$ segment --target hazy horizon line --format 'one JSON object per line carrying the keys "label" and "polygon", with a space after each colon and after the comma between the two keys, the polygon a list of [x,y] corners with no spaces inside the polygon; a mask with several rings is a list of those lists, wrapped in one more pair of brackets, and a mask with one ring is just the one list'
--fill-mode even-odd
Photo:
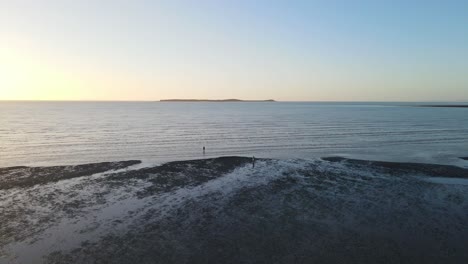
{"label": "hazy horizon line", "polygon": [[[389,100],[391,101],[383,100],[280,100],[272,99],[271,103],[280,102],[299,102],[322,103],[341,103],[339,102],[348,103],[358,103],[362,102],[375,103],[440,103],[468,103],[468,100],[443,100],[437,101],[427,100],[417,101]],[[168,101],[160,101],[163,100],[176,100],[174,99],[165,99],[143,100],[86,100],[48,100],[20,99],[12,99],[14,100],[6,99],[0,99],[0,102],[149,102],[168,103]],[[242,100],[238,103],[253,101],[266,101],[261,99],[239,99],[235,98],[235,100]],[[219,100],[219,101],[226,100],[233,100],[231,99],[176,99],[179,100],[214,100],[212,101]]]}

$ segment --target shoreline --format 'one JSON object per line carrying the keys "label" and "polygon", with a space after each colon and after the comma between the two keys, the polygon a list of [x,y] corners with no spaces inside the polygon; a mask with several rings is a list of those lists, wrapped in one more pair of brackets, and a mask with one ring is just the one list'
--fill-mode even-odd
{"label": "shoreline", "polygon": [[[20,166],[0,167],[0,190],[14,188],[23,188],[80,177],[92,175],[98,173],[104,173],[127,168],[135,165],[142,164],[142,160],[129,160],[122,161],[91,163],[72,165],[44,166]],[[406,162],[397,162],[348,158],[337,156],[320,157],[319,160],[335,163],[343,163],[354,166],[369,167],[383,169],[387,173],[417,173],[437,177],[468,178],[468,168],[452,165],[428,163]],[[148,168],[167,168],[176,167],[182,164],[206,164],[213,161],[222,161],[223,165],[229,168],[251,163],[252,157],[236,156],[219,156],[221,157],[193,159],[170,161]],[[271,161],[275,160],[280,161],[282,159],[264,158],[256,158],[256,160]],[[468,157],[459,157],[459,159],[468,160]]]}
{"label": "shoreline", "polygon": [[[73,166],[33,167],[16,167],[0,168],[0,185],[8,183],[8,188],[0,188],[0,202],[5,208],[0,217],[0,261],[26,263],[90,263],[105,259],[113,263],[133,263],[136,258],[141,263],[217,263],[225,261],[240,263],[250,262],[263,263],[342,263],[352,259],[360,263],[401,262],[401,256],[413,263],[462,263],[468,256],[464,246],[468,243],[467,216],[464,212],[468,205],[468,168],[446,165],[349,159],[341,157],[328,157],[312,160],[289,160],[258,158],[253,165],[251,157],[228,156],[222,157],[168,162],[161,165],[142,167],[138,160],[84,164]],[[439,252],[451,251],[450,258]],[[432,256],[427,258],[428,249]]]}

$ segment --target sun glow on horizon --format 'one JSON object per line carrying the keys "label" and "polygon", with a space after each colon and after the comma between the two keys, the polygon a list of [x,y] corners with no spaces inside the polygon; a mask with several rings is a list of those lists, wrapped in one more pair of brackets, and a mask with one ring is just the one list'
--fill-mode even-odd
{"label": "sun glow on horizon", "polygon": [[78,79],[73,78],[59,66],[51,64],[48,59],[35,53],[31,52],[26,48],[16,47],[0,48],[0,99],[5,100],[45,100],[70,99],[75,98],[76,94],[69,94],[64,87],[68,87],[77,91],[81,90],[82,88]]}
{"label": "sun glow on horizon", "polygon": [[130,98],[127,92],[127,88],[138,83],[124,75],[90,67],[86,69],[79,61],[74,61],[69,58],[62,58],[43,52],[41,53],[27,46],[23,45],[4,47],[0,45],[0,100],[25,100],[40,101],[69,100],[73,101],[86,100],[124,100]]}
{"label": "sun glow on horizon", "polygon": [[280,101],[468,101],[468,35],[466,31],[468,3],[464,2],[414,2],[398,1],[390,3],[373,1],[330,3],[326,1],[297,1],[293,2],[269,1],[237,1],[230,3],[222,1],[203,1],[195,5],[190,1],[82,1],[23,0],[0,2],[0,100],[54,100],[149,101],[171,98],[189,99],[193,98],[214,99],[236,98],[248,100],[261,100],[271,98]]}

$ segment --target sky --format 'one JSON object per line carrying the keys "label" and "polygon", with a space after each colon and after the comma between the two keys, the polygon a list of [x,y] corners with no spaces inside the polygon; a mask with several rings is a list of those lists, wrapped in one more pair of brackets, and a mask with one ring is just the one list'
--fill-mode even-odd
{"label": "sky", "polygon": [[274,0],[171,0],[165,1],[145,0],[0,0],[0,100],[140,100],[147,101],[178,98],[219,99],[229,98],[252,99],[272,99],[284,101],[468,101],[468,1],[440,1],[424,0],[402,1],[358,0],[354,1]]}

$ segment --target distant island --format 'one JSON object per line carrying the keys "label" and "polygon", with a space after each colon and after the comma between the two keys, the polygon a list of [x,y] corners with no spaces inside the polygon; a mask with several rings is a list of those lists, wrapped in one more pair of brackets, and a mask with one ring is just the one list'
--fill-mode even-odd
{"label": "distant island", "polygon": [[276,101],[272,99],[266,100],[249,100],[231,99],[222,99],[218,100],[200,99],[167,99],[163,100],[160,100],[160,102],[274,102]]}

